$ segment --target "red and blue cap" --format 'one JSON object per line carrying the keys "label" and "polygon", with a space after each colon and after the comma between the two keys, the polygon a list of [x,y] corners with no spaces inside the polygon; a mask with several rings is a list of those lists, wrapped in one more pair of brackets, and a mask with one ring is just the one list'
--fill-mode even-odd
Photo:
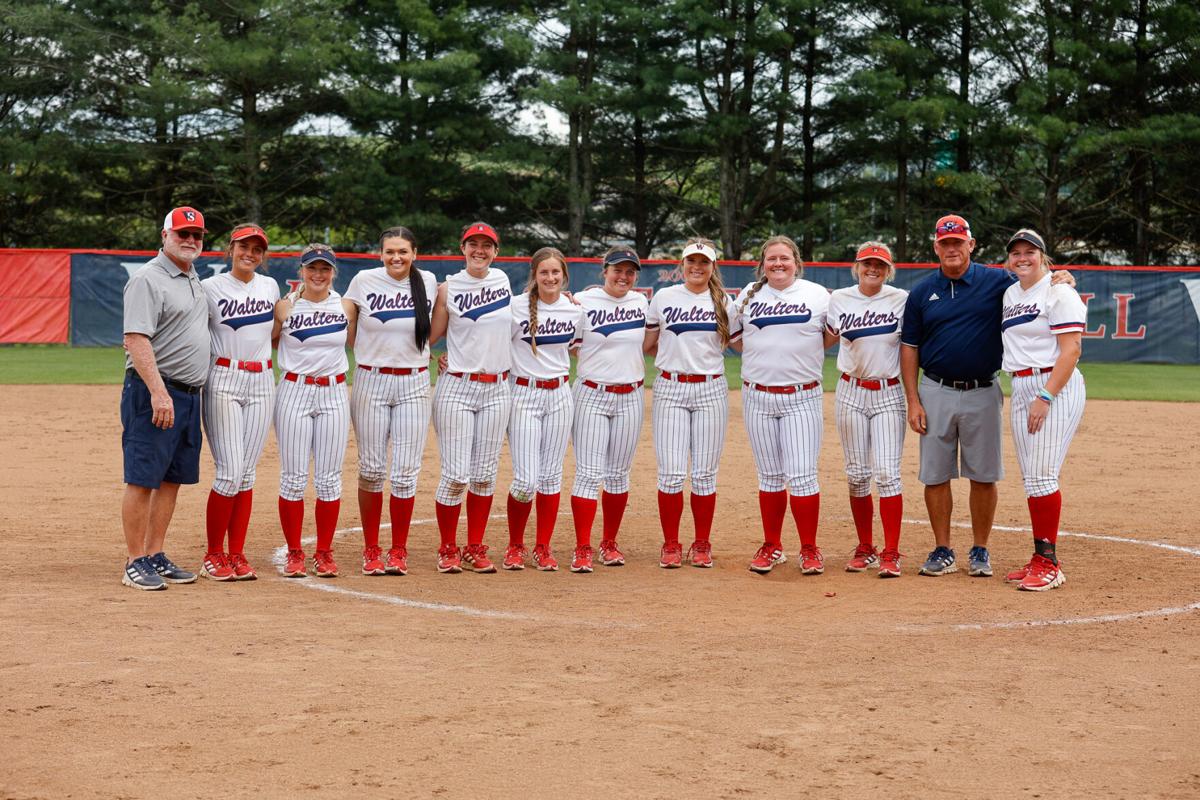
{"label": "red and blue cap", "polygon": [[1044,253],[1046,252],[1046,247],[1043,239],[1037,232],[1031,229],[1020,229],[1011,237],[1006,246],[1006,252],[1010,252],[1015,244],[1022,241],[1032,245]]}
{"label": "red and blue cap", "polygon": [[947,215],[940,218],[935,227],[935,242],[947,239],[971,240],[972,236],[969,224],[963,217],[956,215]]}
{"label": "red and blue cap", "polygon": [[470,225],[463,233],[459,243],[464,243],[469,239],[475,236],[482,236],[489,239],[498,246],[500,242],[498,235],[492,226],[481,222]]}
{"label": "red and blue cap", "polygon": [[615,250],[605,255],[603,259],[603,266],[614,265],[620,263],[630,263],[640,270],[641,266],[640,258],[636,252],[630,249]]}
{"label": "red and blue cap", "polygon": [[162,231],[186,229],[198,229],[207,233],[203,215],[197,210],[191,207],[177,207],[168,213],[164,219]]}

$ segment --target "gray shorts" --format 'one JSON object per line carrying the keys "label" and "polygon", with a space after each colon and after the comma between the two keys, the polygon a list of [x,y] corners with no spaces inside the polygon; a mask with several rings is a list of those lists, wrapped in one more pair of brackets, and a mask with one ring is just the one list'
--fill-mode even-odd
{"label": "gray shorts", "polygon": [[937,485],[961,476],[980,483],[994,483],[1004,477],[1001,451],[1003,395],[998,379],[989,387],[963,391],[946,387],[922,375],[918,388],[919,396],[927,416],[927,433],[920,437],[920,461],[919,480],[926,485]]}

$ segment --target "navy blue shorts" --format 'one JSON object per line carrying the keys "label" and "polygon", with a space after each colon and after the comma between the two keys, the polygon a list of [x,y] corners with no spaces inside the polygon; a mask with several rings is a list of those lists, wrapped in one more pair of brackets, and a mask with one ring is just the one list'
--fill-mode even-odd
{"label": "navy blue shorts", "polygon": [[123,429],[122,442],[124,457],[124,482],[156,490],[162,482],[182,484],[195,484],[199,482],[199,467],[202,437],[201,430],[201,395],[184,392],[168,386],[167,390],[173,400],[175,414],[174,425],[164,431],[152,423],[153,414],[149,389],[140,378],[127,375],[124,382],[120,406]]}

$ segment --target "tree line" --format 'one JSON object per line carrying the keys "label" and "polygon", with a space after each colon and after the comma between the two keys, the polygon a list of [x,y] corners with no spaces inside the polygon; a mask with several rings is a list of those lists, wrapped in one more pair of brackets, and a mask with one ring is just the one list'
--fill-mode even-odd
{"label": "tree line", "polygon": [[900,260],[928,260],[932,221],[953,211],[970,219],[984,256],[998,258],[1007,235],[1022,225],[1037,227],[1064,263],[1195,263],[1200,241],[1200,6],[1166,0],[950,0],[940,5],[914,0],[487,0],[472,2],[432,0],[0,0],[0,246],[153,247],[162,214],[176,203],[203,209],[217,237],[240,220],[257,220],[281,243],[329,239],[338,248],[366,250],[382,228],[402,222],[419,234],[423,252],[455,251],[459,226],[481,217],[500,228],[509,255],[555,243],[570,255],[593,255],[615,242],[630,243],[643,257],[668,253],[690,234],[710,235],[728,258],[746,256],[773,232],[793,235],[808,260],[844,260],[864,238],[887,240]]}

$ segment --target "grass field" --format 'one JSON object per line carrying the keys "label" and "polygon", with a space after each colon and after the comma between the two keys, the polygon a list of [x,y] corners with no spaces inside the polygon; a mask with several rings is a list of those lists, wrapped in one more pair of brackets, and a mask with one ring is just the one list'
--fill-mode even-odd
{"label": "grass field", "polygon": [[[57,384],[120,384],[123,378],[123,352],[121,348],[76,348],[59,345],[11,345],[0,347],[0,385]],[[1177,365],[1085,362],[1079,366],[1087,382],[1089,399],[1148,400],[1183,402],[1200,402],[1200,365]],[[741,359],[731,356],[727,359],[726,372],[731,388],[741,388]],[[836,384],[837,372],[834,358],[827,358],[824,367],[824,385],[829,392]],[[652,380],[654,374],[651,358],[647,358],[647,381]],[[1002,374],[1002,384],[1008,392],[1008,377]]]}

